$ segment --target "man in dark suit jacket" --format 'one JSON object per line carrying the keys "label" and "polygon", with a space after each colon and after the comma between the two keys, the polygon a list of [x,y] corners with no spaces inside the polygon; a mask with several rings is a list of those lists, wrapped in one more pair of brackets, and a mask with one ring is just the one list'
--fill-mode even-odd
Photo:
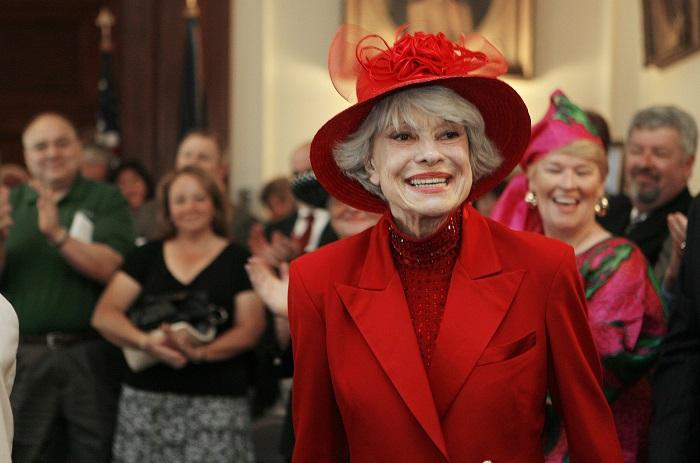
{"label": "man in dark suit jacket", "polygon": [[[293,176],[291,183],[292,194],[297,202],[297,207],[287,216],[267,224],[262,233],[259,227],[255,227],[251,234],[249,245],[253,255],[264,258],[271,265],[276,266],[283,262],[288,262],[304,253],[311,252],[319,247],[337,240],[338,236],[331,226],[329,213],[326,207],[329,196],[317,180],[311,168],[309,143],[305,143],[292,152],[291,161]],[[276,351],[274,361],[276,373],[283,378],[292,376],[293,368],[291,347],[288,343],[289,329],[286,317],[272,316],[272,310],[268,310],[268,326],[262,341],[269,351]],[[284,461],[290,461],[294,444],[294,436],[291,420],[291,400],[287,397],[287,409],[281,429],[278,450]]]}
{"label": "man in dark suit jacket", "polygon": [[[292,153],[291,162],[293,177],[291,184],[292,193],[297,202],[297,208],[286,217],[272,222],[265,226],[265,238],[273,245],[275,257],[279,260],[288,261],[305,252],[310,252],[321,246],[337,240],[337,236],[330,225],[330,219],[326,206],[328,194],[318,182],[311,168],[310,155],[310,143],[305,143],[299,147]],[[272,235],[276,231],[285,237],[296,239],[297,249],[284,243],[275,244]],[[253,245],[252,250],[255,255],[260,246]],[[310,215],[314,218],[309,222]]]}
{"label": "man in dark suit jacket", "polygon": [[683,462],[700,462],[700,283],[700,203],[700,199],[695,199],[689,215],[685,252],[682,259],[677,293],[672,307],[668,333],[663,343],[661,358],[654,380],[653,399],[653,413],[650,434],[650,463]]}
{"label": "man in dark suit jacket", "polygon": [[608,214],[599,219],[600,223],[613,234],[627,237],[638,245],[652,266],[661,265],[654,271],[659,277],[663,276],[668,260],[661,255],[669,233],[666,221],[668,215],[674,212],[686,213],[692,199],[687,187],[687,182],[691,174],[697,145],[697,126],[692,116],[673,106],[652,106],[636,113],[628,129],[624,170],[630,196],[622,195],[611,198]]}

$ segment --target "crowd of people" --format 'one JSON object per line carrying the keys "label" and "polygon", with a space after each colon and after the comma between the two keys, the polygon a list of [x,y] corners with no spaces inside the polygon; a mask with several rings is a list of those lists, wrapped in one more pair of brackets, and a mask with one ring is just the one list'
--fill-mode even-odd
{"label": "crowd of people", "polygon": [[[69,118],[47,110],[28,121],[22,136],[27,172],[15,165],[0,168],[0,419],[0,462],[256,462],[253,419],[275,402],[287,410],[275,447],[282,461],[299,463],[361,461],[683,462],[699,460],[700,300],[696,276],[700,246],[694,242],[700,213],[687,187],[697,150],[697,124],[688,113],[674,106],[651,106],[634,114],[626,134],[623,192],[611,196],[606,191],[608,136],[606,122],[558,89],[551,94],[547,113],[534,126],[521,96],[499,77],[506,69],[505,59],[487,42],[450,41],[443,34],[403,33],[392,46],[364,36],[357,43],[357,102],[328,121],[312,139],[291,153],[291,177],[273,179],[260,190],[267,218],[255,218],[244,204],[231,203],[225,189],[228,165],[216,135],[194,130],[180,141],[173,169],[156,182],[137,159],[117,159],[103,147],[84,145]],[[294,376],[291,392],[279,393],[279,379]],[[346,43],[342,28],[334,43]]]}

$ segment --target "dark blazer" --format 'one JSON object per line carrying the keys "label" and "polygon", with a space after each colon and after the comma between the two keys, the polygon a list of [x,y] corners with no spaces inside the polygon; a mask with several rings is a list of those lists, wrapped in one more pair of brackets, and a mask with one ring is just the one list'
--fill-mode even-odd
{"label": "dark blazer", "polygon": [[[294,435],[291,418],[291,401],[287,400],[287,410],[280,435],[279,448],[279,452],[287,460],[291,459],[292,452],[294,445]],[[266,237],[269,241],[272,232],[276,230],[287,236],[291,236],[298,216],[298,210],[294,210],[291,214],[277,221],[269,223],[265,228]],[[291,377],[293,372],[293,362],[291,344],[278,353],[275,361],[277,374],[281,377]],[[318,246],[320,247],[338,240],[338,236],[333,229],[330,220],[323,230],[320,237]],[[273,324],[269,320],[266,332],[273,333]]]}
{"label": "dark blazer", "polygon": [[[296,210],[289,215],[277,221],[271,222],[265,227],[266,238],[269,240],[273,231],[278,231],[284,235],[289,237],[292,233],[298,216],[298,211]],[[319,247],[337,240],[338,236],[332,228],[329,220],[329,222],[323,230],[319,239]]]}
{"label": "dark blazer", "polygon": [[278,231],[286,236],[290,236],[293,230],[294,225],[298,216],[298,211],[295,209],[292,213],[278,220],[270,222],[265,226],[265,230],[266,238],[269,240],[273,231]]}
{"label": "dark blazer", "polygon": [[289,310],[295,366],[293,402],[296,440],[294,463],[323,463],[354,462],[451,463],[474,462],[543,462],[542,436],[546,392],[550,391],[566,425],[572,462],[622,462],[613,420],[601,387],[601,375],[597,352],[586,319],[584,293],[571,247],[535,234],[516,232],[482,217],[470,206],[464,206],[461,252],[455,265],[431,367],[425,372],[401,283],[390,252],[386,216],[371,230],[323,247],[292,262],[290,273]]}
{"label": "dark blazer", "polygon": [[666,218],[668,214],[675,212],[687,213],[692,200],[689,190],[685,187],[679,194],[666,204],[650,212],[646,220],[634,225],[630,226],[630,213],[632,209],[632,204],[629,198],[623,194],[610,197],[610,206],[606,215],[597,219],[600,224],[614,235],[626,237],[635,243],[642,251],[652,267],[656,264],[666,239],[669,235]]}
{"label": "dark blazer", "polygon": [[655,375],[653,387],[653,411],[650,435],[650,462],[654,463],[679,462],[700,462],[700,199],[695,198],[690,212],[687,231],[687,244],[681,264],[677,293],[671,308],[668,333],[663,342],[660,361]]}

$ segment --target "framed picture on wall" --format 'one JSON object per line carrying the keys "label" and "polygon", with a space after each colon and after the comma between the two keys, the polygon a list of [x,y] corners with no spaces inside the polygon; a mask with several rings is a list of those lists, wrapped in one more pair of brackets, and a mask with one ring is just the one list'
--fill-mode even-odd
{"label": "framed picture on wall", "polygon": [[690,54],[700,50],[700,0],[643,0],[645,55],[645,65],[667,66]]}
{"label": "framed picture on wall", "polygon": [[457,39],[461,33],[480,32],[503,53],[509,65],[508,74],[528,78],[533,76],[534,70],[533,56],[534,0],[344,0],[344,23],[359,26],[371,33],[380,34],[390,45],[394,41],[397,28],[407,23],[410,31],[443,32],[452,40]]}

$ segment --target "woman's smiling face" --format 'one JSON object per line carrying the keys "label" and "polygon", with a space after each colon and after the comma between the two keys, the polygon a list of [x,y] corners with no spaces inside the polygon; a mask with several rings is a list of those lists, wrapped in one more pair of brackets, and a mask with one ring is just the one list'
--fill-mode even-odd
{"label": "woman's smiling face", "polygon": [[195,233],[211,228],[215,210],[212,198],[201,184],[199,179],[192,175],[186,174],[181,174],[173,181],[168,193],[168,201],[170,213],[170,219],[178,232]]}
{"label": "woman's smiling face", "polygon": [[572,154],[562,153],[551,153],[530,167],[529,173],[530,187],[537,197],[537,205],[547,234],[555,230],[559,233],[573,232],[595,220],[595,205],[604,192],[604,180],[598,167],[593,161],[584,159]]}
{"label": "woman's smiling face", "polygon": [[414,123],[401,123],[397,128],[390,126],[375,135],[372,145],[371,163],[367,168],[371,182],[380,188],[387,201],[392,214],[399,227],[418,238],[433,231],[445,220],[449,214],[463,203],[469,195],[473,181],[469,155],[468,133],[463,125],[428,115],[416,109],[405,119]]}

